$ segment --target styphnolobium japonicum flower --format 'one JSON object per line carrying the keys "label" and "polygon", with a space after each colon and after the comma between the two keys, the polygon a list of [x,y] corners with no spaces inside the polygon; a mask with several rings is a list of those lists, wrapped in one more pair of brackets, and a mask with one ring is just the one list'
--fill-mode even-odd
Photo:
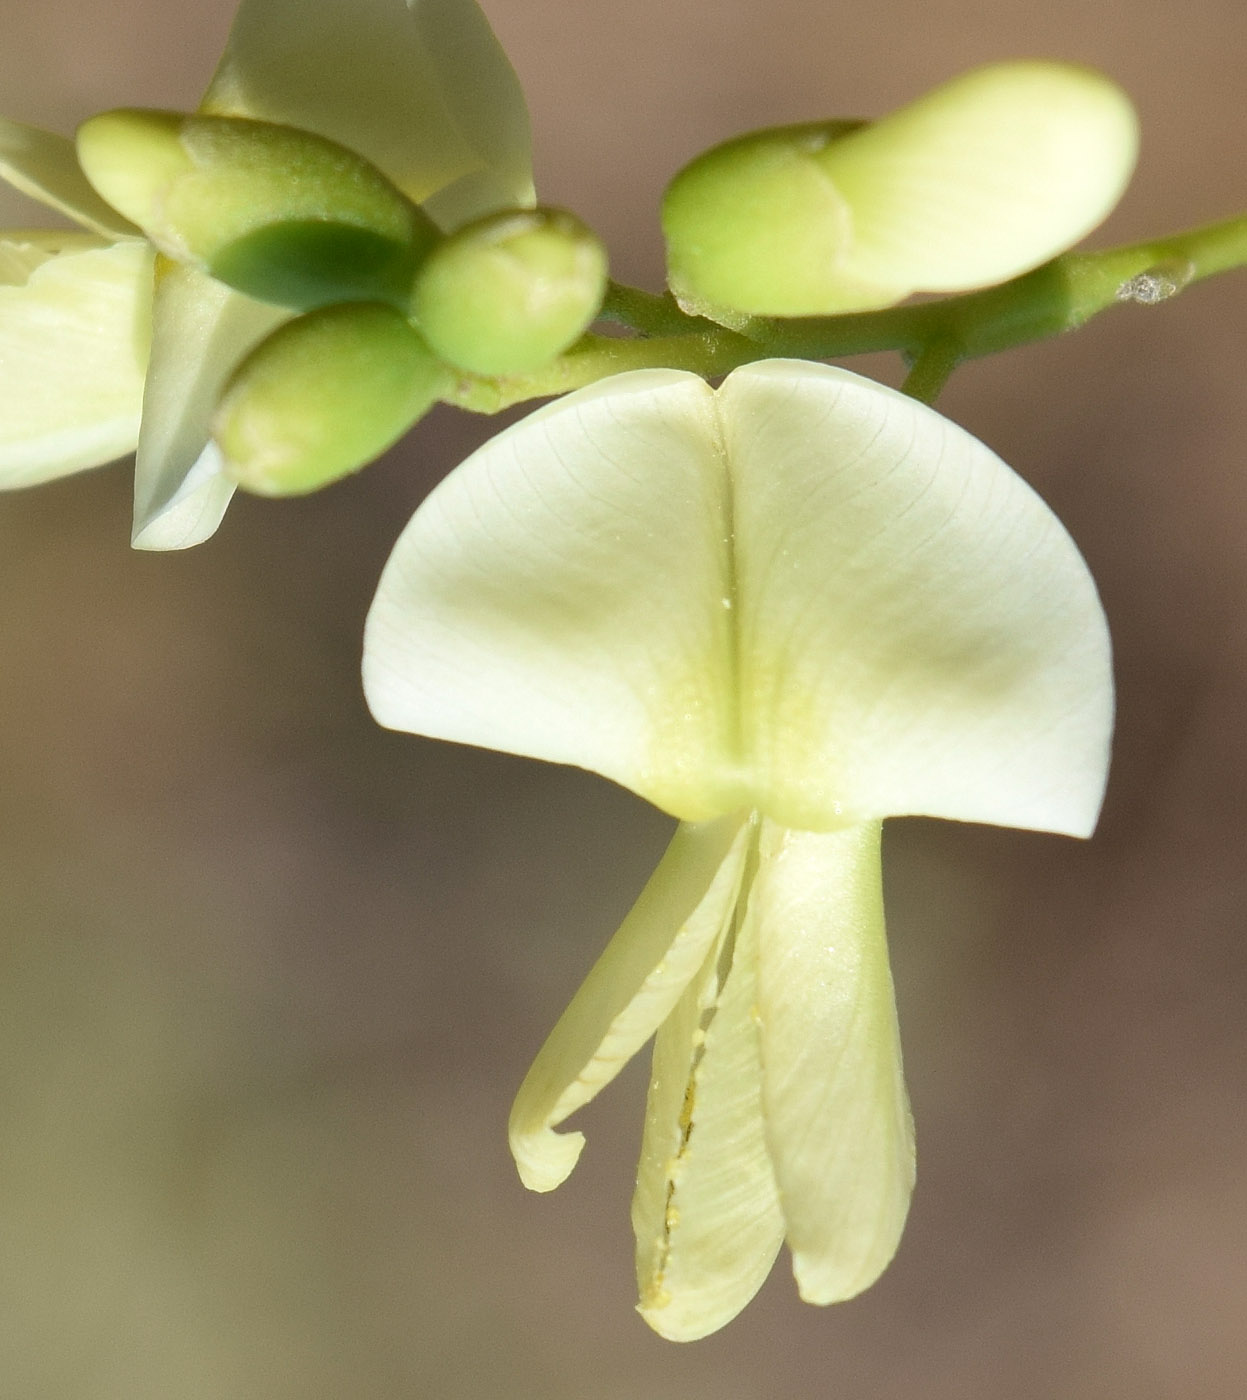
{"label": "styphnolobium japonicum flower", "polygon": [[434,491],[401,538],[383,576],[365,633],[365,689],[382,724],[590,768],[630,788],[682,821],[664,861],[544,1046],[517,1096],[510,1145],[526,1185],[549,1191],[572,1171],[584,1139],[553,1131],[657,1032],[633,1218],[642,1315],[664,1336],[690,1340],[723,1325],[752,1297],[787,1239],[802,1297],[820,1304],[850,1297],[871,1283],[895,1252],[913,1181],[913,1147],[885,943],[879,869],[881,819],[913,813],[1089,835],[1098,811],[1107,765],[1112,693],[1107,627],[1085,564],[1054,515],[991,451],[926,406],[846,371],[802,362],[770,361],[734,371],[716,392],[693,374],[644,370],[578,392],[494,438]]}
{"label": "styphnolobium japonicum flower", "polygon": [[[1088,570],[1055,516],[994,454],[927,405],[959,359],[1076,326],[1161,262],[1183,281],[1247,261],[1243,220],[1098,255],[1066,253],[1116,202],[1132,169],[1137,136],[1129,102],[1105,77],[1054,63],[1001,64],[967,73],[879,121],[819,119],[732,138],[675,174],[662,205],[670,294],[656,297],[608,282],[604,248],[574,214],[535,205],[524,101],[514,74],[473,0],[244,0],[216,75],[194,113],[112,110],[86,122],[74,140],[0,123],[0,175],[77,223],[80,232],[13,232],[0,239],[0,486],[22,487],[136,452],[134,543],[148,549],[192,545],[214,532],[236,483],[274,495],[315,489],[366,464],[440,399],[483,410],[575,390],[494,438],[433,491],[395,547],[367,623],[363,678],[373,713],[386,726],[584,767],[625,785],[679,821],[667,855],[537,1056],[514,1104],[509,1137],[522,1180],[542,1192],[566,1179],[584,1142],[560,1126],[654,1036],[653,1067],[633,1210],[641,1314],[664,1337],[695,1339],[726,1323],[755,1293],[786,1241],[802,1297],[819,1304],[850,1297],[873,1282],[897,1248],[914,1178],[913,1143],[885,942],[879,866],[882,819],[913,813],[1088,836],[1104,786],[1113,705],[1107,628]],[[901,350],[914,365],[904,394],[818,361],[879,347]],[[599,316],[623,323],[624,337],[594,334]]]}

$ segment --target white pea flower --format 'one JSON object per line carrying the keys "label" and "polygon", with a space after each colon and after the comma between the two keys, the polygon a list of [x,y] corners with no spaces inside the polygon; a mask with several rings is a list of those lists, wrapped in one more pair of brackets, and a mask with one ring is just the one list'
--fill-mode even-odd
{"label": "white pea flower", "polygon": [[[217,529],[234,488],[209,437],[209,422],[229,375],[245,354],[292,313],[235,292],[194,266],[158,259],[141,233],[101,199],[86,179],[70,139],[0,119],[0,178],[74,220],[86,233],[0,232],[0,489],[30,485],[110,461],[137,448],[133,544],[148,549],[182,548],[201,542]],[[486,212],[533,201],[527,110],[516,77],[475,0],[242,0],[222,60],[199,109],[205,115],[243,117],[313,132],[363,155],[446,230]]]}
{"label": "white pea flower", "polygon": [[634,1212],[641,1313],[664,1337],[692,1340],[722,1326],[754,1295],[786,1240],[802,1298],[828,1304],[868,1287],[895,1253],[912,1189],[914,1157],[884,933],[879,864],[881,819],[916,813],[1087,836],[1094,826],[1105,781],[1112,714],[1109,638],[1094,585],[1076,548],[1047,506],[987,448],[930,408],[839,368],[775,360],[735,370],[717,391],[689,373],[647,370],[607,380],[538,411],[479,450],[432,493],[403,534],[385,571],[367,626],[363,678],[373,714],[390,727],[581,766],[620,782],[681,820],[666,857],[540,1052],[515,1101],[509,1135],[522,1180],[536,1191],[559,1186],[580,1156],[583,1135],[554,1131],[657,1032]]}

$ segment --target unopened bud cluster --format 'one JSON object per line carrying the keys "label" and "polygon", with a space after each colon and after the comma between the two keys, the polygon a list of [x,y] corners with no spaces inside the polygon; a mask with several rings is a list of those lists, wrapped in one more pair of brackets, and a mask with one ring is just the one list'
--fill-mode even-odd
{"label": "unopened bud cluster", "polygon": [[606,255],[596,236],[570,214],[550,209],[506,209],[447,234],[365,157],[312,132],[243,118],[120,109],[92,118],[78,132],[79,160],[97,192],[143,231],[159,251],[256,300],[286,307],[297,314],[254,349],[235,370],[220,402],[213,432],[232,476],[249,489],[275,495],[311,491],[360,467],[392,444],[449,389],[457,373],[502,376],[534,372],[578,340],[598,313],[606,287]]}
{"label": "unopened bud cluster", "polygon": [[[499,377],[536,374],[583,336],[601,308],[607,284],[606,254],[595,235],[570,213],[544,208],[502,208],[447,231],[363,155],[309,131],[240,116],[118,110],[90,119],[78,133],[79,162],[99,194],[143,231],[159,252],[254,300],[286,308],[294,315],[237,365],[220,401],[213,432],[232,476],[251,489],[274,495],[312,490],[361,466],[386,448],[464,375]],[[1117,200],[1133,167],[1137,142],[1134,113],[1122,92],[1102,75],[1065,65],[1031,62],[994,65],[969,72],[876,122],[829,120],[747,134],[706,152],[677,174],[667,190],[662,213],[670,288],[683,309],[747,331],[751,317],[826,315],[888,308],[916,292],[961,292],[1013,278],[1064,251],[1100,222]]]}

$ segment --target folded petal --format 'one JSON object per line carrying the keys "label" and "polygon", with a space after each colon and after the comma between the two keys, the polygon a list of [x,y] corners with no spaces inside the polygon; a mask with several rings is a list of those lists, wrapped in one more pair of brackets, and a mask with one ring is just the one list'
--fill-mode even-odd
{"label": "folded petal", "polygon": [[142,430],[136,459],[133,545],[139,549],[162,550],[190,547],[210,537],[218,526],[235,487],[223,473],[219,451],[209,443],[209,424],[227,379],[242,358],[267,334],[290,315],[289,311],[252,301],[191,267],[161,261],[155,299],[151,367],[143,400]]}
{"label": "folded petal", "polygon": [[[765,1280],[784,1236],[784,1220],[764,1130],[758,1011],[759,928],[751,910],[741,918],[743,895],[730,927],[710,950],[702,969],[656,1037],[643,1145],[632,1212],[641,1313],[649,1325],[669,1340],[693,1341],[723,1326],[745,1306]],[[750,868],[756,867],[756,850],[751,850]]]}
{"label": "folded petal", "polygon": [[698,826],[682,825],[640,898],[587,977],[536,1058],[517,1095],[509,1123],[511,1148],[524,1185],[541,1192],[556,1188],[572,1170],[584,1145],[583,1133],[556,1134],[553,1129],[610,1081],[664,1020],[722,932],[737,898],[752,826],[737,816]]}
{"label": "folded petal", "polygon": [[62,230],[23,230],[6,230],[0,234],[0,286],[19,287],[27,283],[34,270],[58,255],[96,250],[107,247],[107,241],[91,233]]}
{"label": "folded petal", "polygon": [[91,231],[110,239],[139,235],[139,231],[101,198],[88,182],[79,165],[73,141],[57,134],[0,117],[0,177],[24,194],[58,211]]}
{"label": "folded petal", "polygon": [[446,228],[495,209],[533,203],[529,123],[520,83],[475,0],[308,0],[292,23],[289,6],[274,0],[242,0],[219,68],[201,107],[205,113],[251,117],[316,132],[367,157]]}
{"label": "folded petal", "polygon": [[924,405],[847,371],[803,362],[771,361],[734,371],[716,395],[699,379],[673,371],[644,371],[603,382],[540,411],[481,448],[430,496],[395,547],[370,615],[365,642],[365,687],[375,716],[389,726],[582,766],[603,773],[688,821],[753,806],[791,827],[824,830],[887,814],[916,813],[1086,834],[1094,824],[1106,773],[1113,703],[1108,632],[1093,584],[1075,545],[1043,502],[986,447]]}
{"label": "folded petal", "polygon": [[[951,81],[899,111],[827,148],[819,163],[852,210],[853,234],[835,269],[846,285],[841,306],[823,305],[820,310],[854,310],[898,300],[915,290],[952,291],[998,282],[1032,268],[1076,243],[1108,214],[1123,193],[1137,154],[1137,123],[1129,100],[1113,82],[1089,70],[1056,63],[1020,62],[983,67]],[[893,296],[866,302],[852,285],[855,281],[893,286]]]}
{"label": "folded petal", "polygon": [[129,240],[109,246],[90,246],[82,235],[38,236],[0,244],[0,262],[5,274],[0,286],[0,489],[31,485],[110,461],[133,450],[137,439],[151,328],[152,259],[147,244]]}
{"label": "folded petal", "polygon": [[1039,497],[992,452],[956,425],[906,396],[837,368],[774,360],[737,370],[718,395],[725,451],[733,484],[741,723],[763,811],[794,828],[826,829],[855,819],[911,813],[1087,835],[1094,825],[1105,782],[1112,717],[1112,676],[1107,625],[1087,567],[1061,524]]}
{"label": "folded petal", "polygon": [[372,712],[386,726],[587,767],[619,781],[683,820],[699,820],[750,805],[725,754],[732,744],[731,593],[724,515],[725,487],[712,392],[702,379],[674,371],[650,371],[606,381],[543,409],[494,438],[440,485],[408,525],[384,572],[366,629],[364,682]]}
{"label": "folded petal", "polygon": [[875,1280],[896,1252],[914,1181],[914,1138],[903,1080],[895,1007],[885,940],[877,822],[828,833],[791,832],[764,821],[748,916],[757,925],[762,1097],[769,1154],[782,1199],[787,1240],[800,1293],[807,1302],[826,1304],[856,1295]]}

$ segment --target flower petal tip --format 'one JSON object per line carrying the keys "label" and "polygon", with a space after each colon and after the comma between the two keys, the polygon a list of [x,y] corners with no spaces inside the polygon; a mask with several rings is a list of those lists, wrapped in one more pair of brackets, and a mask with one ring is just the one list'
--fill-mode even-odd
{"label": "flower petal tip", "polygon": [[792,1262],[793,1274],[799,1296],[803,1302],[817,1306],[825,1306],[853,1299],[874,1285],[890,1264],[898,1249],[907,1209],[894,1222],[881,1222],[881,1235],[868,1256],[847,1267],[828,1263],[815,1257],[807,1258],[794,1253]]}
{"label": "flower petal tip", "polygon": [[535,1131],[511,1129],[510,1146],[521,1181],[526,1188],[534,1192],[545,1193],[556,1189],[567,1179],[578,1161],[585,1144],[585,1135],[578,1131],[559,1133],[545,1126]]}
{"label": "flower petal tip", "polygon": [[665,1340],[680,1343],[700,1340],[718,1330],[730,1319],[726,1318],[710,1318],[705,1315],[689,1316],[685,1311],[671,1307],[672,1296],[660,1287],[636,1305],[636,1310],[650,1328]]}
{"label": "flower petal tip", "polygon": [[648,1283],[635,1309],[650,1328],[665,1340],[678,1343],[696,1342],[710,1336],[729,1324],[752,1300],[768,1273],[770,1265],[768,1260],[767,1267],[747,1290],[729,1288],[722,1291],[716,1289],[684,1291],[668,1289],[662,1279]]}

